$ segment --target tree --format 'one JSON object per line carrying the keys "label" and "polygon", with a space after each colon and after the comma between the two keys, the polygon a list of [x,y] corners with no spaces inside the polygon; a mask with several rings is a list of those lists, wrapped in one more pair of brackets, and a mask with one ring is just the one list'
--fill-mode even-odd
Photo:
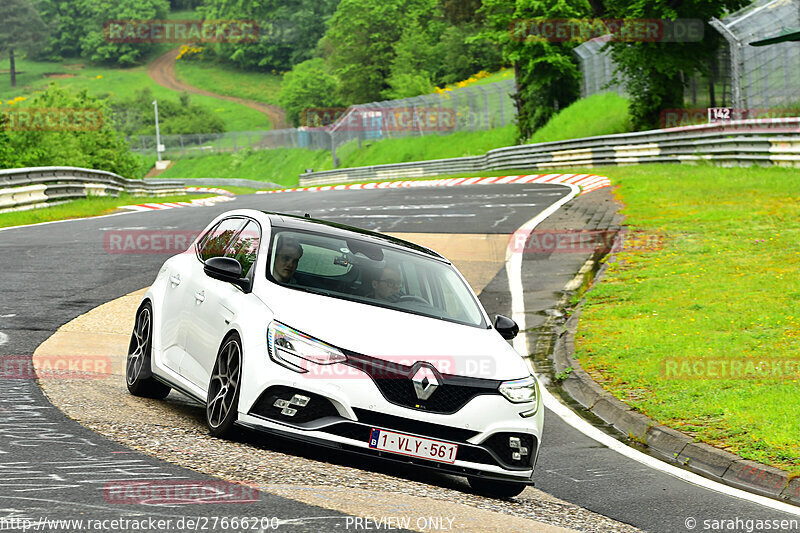
{"label": "tree", "polygon": [[300,126],[303,111],[312,108],[338,107],[342,104],[338,97],[338,80],[328,72],[324,62],[320,57],[296,65],[292,71],[286,74],[279,99],[281,105],[286,111],[288,120],[296,126]]}
{"label": "tree", "polygon": [[[482,12],[486,17],[488,29],[481,35],[502,46],[503,58],[514,65],[518,90],[514,96],[518,112],[518,140],[523,143],[556,112],[578,98],[580,93],[580,71],[573,50],[578,43],[572,42],[551,42],[536,36],[526,36],[524,21],[536,18],[543,19],[559,19],[582,18],[591,13],[591,7],[587,0],[560,0],[556,2],[541,0],[484,0]],[[511,30],[513,22],[522,22],[516,25],[517,31]]]}
{"label": "tree", "polygon": [[29,52],[33,51],[42,43],[45,32],[45,27],[40,16],[28,0],[3,0],[0,4],[0,53],[8,53],[10,64],[10,75],[11,87],[16,87],[16,76],[15,51],[19,50]]}
{"label": "tree", "polygon": [[[16,128],[8,133],[10,149],[13,154],[13,167],[29,167],[62,165],[98,169],[117,173],[123,176],[131,177],[138,174],[140,163],[131,151],[130,147],[121,134],[114,129],[110,118],[110,111],[103,100],[89,96],[86,89],[75,93],[52,84],[46,90],[25,102],[26,106],[16,105],[15,112],[17,117],[27,109],[31,115],[41,114],[46,110],[61,110],[64,114],[52,122],[57,129],[63,124],[69,124],[58,131],[52,129]],[[70,128],[69,115],[79,117],[78,127]]]}
{"label": "tree", "polygon": [[433,63],[435,50],[433,40],[427,31],[425,31],[418,20],[411,20],[394,46],[394,58],[391,64],[390,74],[387,81],[390,87],[382,92],[382,96],[387,99],[396,99],[410,97],[433,92],[432,71],[437,67]]}
{"label": "tree", "polygon": [[[609,44],[613,58],[631,99],[630,112],[635,129],[646,129],[658,127],[661,110],[683,107],[685,81],[695,73],[708,74],[720,42],[720,37],[715,30],[706,24],[703,39],[698,42],[614,42]],[[646,0],[604,0],[606,16],[617,18],[665,19],[690,18],[707,21],[748,4],[748,0],[686,0],[679,2],[654,2]]]}
{"label": "tree", "polygon": [[87,25],[83,30],[84,35],[80,38],[81,48],[81,56],[95,63],[111,64],[121,66],[132,66],[140,62],[157,47],[157,43],[129,43],[109,41],[104,31],[104,25],[110,20],[161,20],[166,19],[169,12],[169,2],[165,0],[70,0],[77,1],[83,6],[88,17]]}
{"label": "tree", "polygon": [[289,70],[295,65],[312,57],[317,43],[325,32],[327,21],[335,11],[339,0],[208,0],[201,10],[207,19],[241,19],[254,20],[258,25],[258,41],[250,43],[225,43],[216,45],[215,50],[220,57],[227,61],[231,61],[243,68],[266,71],[273,70],[282,71]]}
{"label": "tree", "polygon": [[40,57],[55,60],[67,57],[82,57],[95,63],[100,63],[123,66],[131,66],[143,61],[158,45],[150,42],[115,42],[108,39],[103,27],[111,21],[161,20],[167,18],[171,4],[166,0],[39,0],[43,19],[52,30],[50,37],[44,44]]}
{"label": "tree", "polygon": [[391,66],[395,57],[395,44],[410,21],[417,20],[435,9],[437,0],[342,0],[333,16],[322,44],[334,73],[341,82],[341,96],[346,103],[362,103],[378,100],[389,87],[388,79],[391,74]]}

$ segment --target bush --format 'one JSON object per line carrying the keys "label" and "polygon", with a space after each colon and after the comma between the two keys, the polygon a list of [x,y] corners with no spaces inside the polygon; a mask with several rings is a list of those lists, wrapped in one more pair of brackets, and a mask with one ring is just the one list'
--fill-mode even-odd
{"label": "bush", "polygon": [[[191,103],[191,99],[189,93],[182,93],[177,100],[159,99],[158,104],[160,130],[162,134],[221,133],[226,130],[224,121],[212,111],[201,105]],[[154,96],[150,88],[144,88],[136,93],[132,99],[116,101],[112,103],[115,125],[122,132],[127,135],[154,135],[154,109],[152,104]]]}
{"label": "bush", "polygon": [[[114,129],[109,119],[111,112],[105,101],[89,96],[87,90],[74,93],[53,84],[24,104],[15,104],[15,109],[32,111],[44,109],[67,111],[72,110],[86,110],[85,117],[92,113],[102,120],[93,122],[93,128],[84,128],[80,131],[69,131],[65,128],[58,130],[16,130],[0,132],[0,145],[6,145],[11,149],[4,151],[0,147],[0,168],[15,168],[45,166],[74,166],[109,171],[128,177],[140,175],[140,160],[134,156],[122,135]],[[7,138],[7,143],[1,138],[4,134]],[[57,123],[54,128],[60,127]]]}
{"label": "bush", "polygon": [[296,126],[300,126],[301,116],[304,109],[323,107],[335,107],[343,105],[337,96],[339,83],[336,77],[329,73],[322,59],[316,58],[299,64],[285,76],[281,93],[279,99],[281,105],[286,111],[288,120]]}

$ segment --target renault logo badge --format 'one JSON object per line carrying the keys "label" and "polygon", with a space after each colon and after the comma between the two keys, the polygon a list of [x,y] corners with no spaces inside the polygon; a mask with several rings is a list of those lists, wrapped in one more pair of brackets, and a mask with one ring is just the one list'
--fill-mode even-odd
{"label": "renault logo badge", "polygon": [[430,397],[440,384],[433,369],[428,366],[420,366],[411,378],[417,398],[423,401],[429,399]]}

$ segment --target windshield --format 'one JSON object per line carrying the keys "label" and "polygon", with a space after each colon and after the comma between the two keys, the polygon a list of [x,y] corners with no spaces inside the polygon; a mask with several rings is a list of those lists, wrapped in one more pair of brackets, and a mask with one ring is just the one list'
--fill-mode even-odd
{"label": "windshield", "polygon": [[486,327],[482,311],[473,293],[451,265],[416,254],[357,239],[347,239],[316,233],[292,230],[275,229],[270,246],[267,278],[289,287],[372,305],[478,327]]}

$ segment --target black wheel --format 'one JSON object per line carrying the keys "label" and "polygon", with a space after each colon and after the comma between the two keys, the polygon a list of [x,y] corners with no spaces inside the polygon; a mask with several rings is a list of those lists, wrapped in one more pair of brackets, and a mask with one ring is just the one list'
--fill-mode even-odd
{"label": "black wheel", "polygon": [[237,419],[238,402],[239,398],[242,355],[241,344],[238,336],[234,334],[228,337],[219,351],[212,373],[208,389],[206,413],[206,419],[211,435],[218,437],[226,437],[230,436],[234,424]]}
{"label": "black wheel", "polygon": [[129,392],[136,396],[160,399],[166,398],[170,391],[170,387],[153,378],[151,367],[153,320],[152,315],[152,305],[146,301],[138,310],[126,360],[126,382]]}
{"label": "black wheel", "polygon": [[527,485],[526,484],[507,481],[501,481],[475,477],[470,477],[468,480],[471,487],[477,492],[483,495],[496,498],[509,498],[517,496],[523,492]]}

